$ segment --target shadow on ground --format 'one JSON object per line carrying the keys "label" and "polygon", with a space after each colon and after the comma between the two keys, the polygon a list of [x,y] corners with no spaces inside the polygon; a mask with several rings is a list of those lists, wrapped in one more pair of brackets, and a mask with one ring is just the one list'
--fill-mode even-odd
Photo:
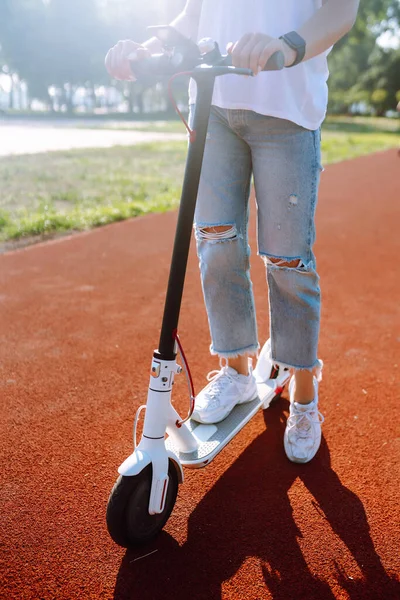
{"label": "shadow on ground", "polygon": [[[396,598],[394,586],[383,567],[371,540],[367,518],[361,501],[352,491],[345,487],[331,467],[329,449],[324,439],[316,459],[308,465],[292,465],[284,456],[282,445],[288,402],[281,398],[263,413],[267,430],[254,441],[225,473],[199,504],[190,516],[187,542],[181,546],[169,535],[163,532],[154,545],[143,550],[142,555],[157,547],[158,552],[151,557],[151,567],[132,560],[138,555],[128,550],[122,561],[116,582],[114,598],[118,600],[170,600],[217,600],[221,599],[221,584],[234,576],[248,557],[254,557],[262,572],[266,588],[273,599],[287,599],[328,600],[336,597],[329,585],[312,574],[301,551],[298,540],[302,536],[293,518],[288,492],[296,479],[300,478],[315,500],[314,507],[327,521],[347,547],[363,574],[363,579],[352,580],[336,566],[336,580],[352,599],[369,600]],[[265,598],[266,590],[248,589],[249,581],[237,584],[229,595],[236,600],[254,596],[254,592]],[[323,561],[324,543],[321,539],[321,561]],[[259,570],[254,579],[259,580]]]}

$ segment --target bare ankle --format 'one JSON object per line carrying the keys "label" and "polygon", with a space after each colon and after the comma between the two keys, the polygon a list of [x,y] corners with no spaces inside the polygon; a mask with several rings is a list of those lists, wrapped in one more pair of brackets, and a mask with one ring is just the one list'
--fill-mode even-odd
{"label": "bare ankle", "polygon": [[303,370],[296,370],[294,374],[295,376],[295,381],[294,400],[300,404],[308,404],[313,401],[314,397],[314,388],[313,373],[309,371]]}
{"label": "bare ankle", "polygon": [[232,368],[236,370],[239,374],[247,376],[249,372],[248,365],[248,357],[247,355],[243,356],[241,354],[241,356],[233,358],[228,359],[228,365]]}

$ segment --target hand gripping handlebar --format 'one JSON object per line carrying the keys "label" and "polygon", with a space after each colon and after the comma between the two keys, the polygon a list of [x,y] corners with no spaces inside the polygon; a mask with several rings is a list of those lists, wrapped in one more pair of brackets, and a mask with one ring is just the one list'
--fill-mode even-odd
{"label": "hand gripping handlebar", "polygon": [[[255,74],[249,69],[233,67],[231,54],[222,55],[216,42],[209,39],[202,40],[198,45],[181,34],[171,26],[164,26],[160,27],[149,27],[163,44],[164,52],[160,54],[155,54],[137,61],[135,54],[131,55],[131,60],[135,62],[134,69],[135,75],[138,80],[161,79],[172,76],[180,72],[184,72],[196,78],[207,76],[214,77],[227,74],[234,74],[251,76]],[[270,58],[262,71],[281,70],[284,66],[284,56],[281,51],[277,51]]]}

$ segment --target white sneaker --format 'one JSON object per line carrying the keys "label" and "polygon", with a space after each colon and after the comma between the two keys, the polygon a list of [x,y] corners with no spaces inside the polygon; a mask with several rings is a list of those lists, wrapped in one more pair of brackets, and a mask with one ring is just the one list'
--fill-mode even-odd
{"label": "white sneaker", "polygon": [[257,383],[263,383],[267,382],[270,378],[275,378],[279,371],[272,361],[271,356],[271,343],[269,338],[263,346],[259,354],[255,369],[254,369],[253,373]]}
{"label": "white sneaker", "polygon": [[207,379],[210,383],[196,396],[195,407],[192,417],[195,421],[206,424],[218,423],[227,417],[236,405],[252,401],[257,398],[258,394],[256,383],[252,370],[252,361],[249,357],[249,373],[247,376],[239,374],[236,370],[226,364],[222,366],[222,358],[220,362],[221,369],[213,371],[207,374]]}
{"label": "white sneaker", "polygon": [[300,463],[307,463],[315,456],[319,448],[321,440],[321,428],[324,418],[318,410],[318,382],[316,377],[314,377],[314,399],[311,403],[304,405],[298,403],[294,401],[294,376],[292,376],[289,386],[290,404],[290,414],[287,423],[284,436],[284,446],[287,457],[293,462]]}

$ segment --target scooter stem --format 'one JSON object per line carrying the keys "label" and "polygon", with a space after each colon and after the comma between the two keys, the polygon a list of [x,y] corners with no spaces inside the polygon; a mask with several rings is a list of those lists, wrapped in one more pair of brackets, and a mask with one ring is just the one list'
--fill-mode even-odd
{"label": "scooter stem", "polygon": [[209,75],[204,77],[200,74],[195,77],[197,84],[197,99],[195,109],[193,129],[196,133],[190,142],[185,171],[172,258],[159,343],[158,351],[154,352],[154,357],[164,360],[174,360],[176,356],[176,350],[174,332],[177,330],[185,277],[189,252],[193,222],[205,145],[212,100],[215,78]]}

